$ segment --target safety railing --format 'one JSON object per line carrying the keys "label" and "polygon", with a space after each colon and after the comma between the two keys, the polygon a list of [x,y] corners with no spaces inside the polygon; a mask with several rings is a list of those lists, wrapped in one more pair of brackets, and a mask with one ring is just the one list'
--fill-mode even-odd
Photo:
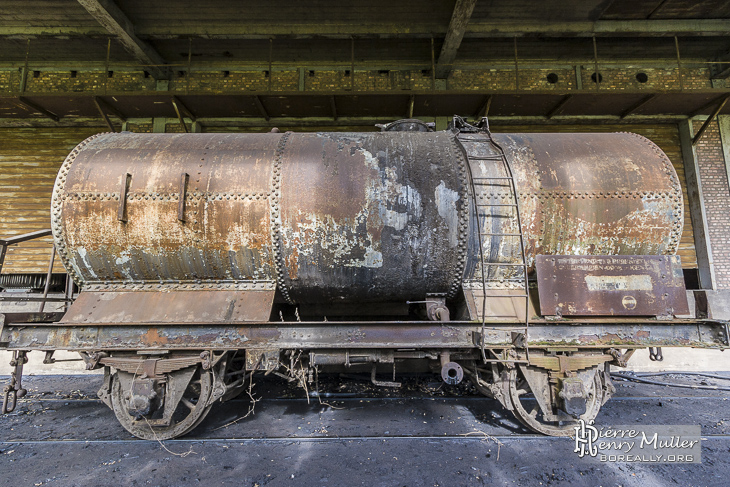
{"label": "safety railing", "polygon": [[[56,252],[55,243],[51,250],[51,254],[45,281],[44,285],[44,289],[42,297],[33,296],[25,294],[11,293],[0,293],[0,301],[29,302],[39,302],[39,312],[43,313],[47,302],[64,302],[64,310],[68,308],[68,304],[73,301],[73,282],[67,274],[66,279],[64,297],[48,297],[50,289]],[[50,236],[53,232],[49,229],[4,238],[0,238],[0,274],[1,274],[7,252],[10,246]]]}

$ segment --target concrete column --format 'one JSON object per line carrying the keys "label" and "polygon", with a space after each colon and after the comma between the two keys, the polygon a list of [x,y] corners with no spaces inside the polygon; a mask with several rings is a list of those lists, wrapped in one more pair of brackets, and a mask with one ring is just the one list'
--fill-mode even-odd
{"label": "concrete column", "polygon": [[299,66],[298,71],[298,75],[299,79],[298,90],[300,91],[304,91],[306,90],[305,77],[305,68]]}
{"label": "concrete column", "polygon": [[583,89],[582,82],[582,78],[581,65],[576,65],[575,68],[575,80],[576,88],[577,90],[581,90]]}
{"label": "concrete column", "polygon": [[153,118],[153,132],[156,133],[165,133],[166,131],[166,127],[167,119],[163,117],[156,117],[158,118]]}
{"label": "concrete column", "polygon": [[436,117],[434,118],[435,126],[435,130],[438,131],[442,131],[447,129],[447,124],[451,121],[452,117]]}
{"label": "concrete column", "polygon": [[692,141],[694,130],[692,126],[692,118],[679,123],[679,131],[685,174],[691,219],[698,265],[700,289],[716,289],[715,275],[710,238],[697,156]]}
{"label": "concrete column", "polygon": [[[153,133],[165,133],[167,120],[166,118],[153,118]],[[169,91],[169,80],[156,80],[156,91],[162,91],[164,92]]]}
{"label": "concrete column", "polygon": [[728,190],[728,198],[730,198],[730,115],[718,115],[718,121],[724,158],[725,167],[728,178],[729,185]]}

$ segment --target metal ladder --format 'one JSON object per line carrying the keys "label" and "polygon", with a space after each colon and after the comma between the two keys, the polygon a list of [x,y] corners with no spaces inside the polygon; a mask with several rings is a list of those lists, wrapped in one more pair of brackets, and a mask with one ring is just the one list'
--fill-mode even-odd
{"label": "metal ladder", "polygon": [[[478,132],[479,137],[475,138],[459,137],[459,141],[470,142],[486,142],[496,149],[499,155],[489,156],[483,156],[476,154],[467,154],[467,166],[477,227],[482,287],[483,291],[482,302],[482,315],[480,348],[483,360],[487,362],[485,350],[486,334],[486,319],[487,283],[485,267],[516,267],[521,269],[524,286],[524,294],[508,294],[490,295],[490,297],[524,298],[525,308],[524,328],[517,328],[523,331],[525,352],[529,360],[528,341],[530,306],[528,271],[519,199],[515,184],[511,165],[502,147],[493,139],[487,123],[483,120],[485,127]],[[519,238],[520,246],[520,262],[512,263],[487,262],[484,255],[483,237],[496,237]],[[518,231],[517,233],[501,233],[483,232],[482,217],[492,218],[493,214],[484,210],[501,207],[513,209]],[[514,203],[480,204],[476,188],[480,186],[503,186],[506,181],[513,199]],[[506,176],[474,177],[471,166],[471,161],[490,160],[502,162]],[[494,330],[507,330],[507,328],[494,328]]]}

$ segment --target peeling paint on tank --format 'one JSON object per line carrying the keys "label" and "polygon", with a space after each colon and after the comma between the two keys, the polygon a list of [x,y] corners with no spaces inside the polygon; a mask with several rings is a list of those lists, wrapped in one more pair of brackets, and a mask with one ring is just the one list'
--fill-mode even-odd
{"label": "peeling paint on tank", "polygon": [[[278,136],[252,136],[234,150],[241,139],[221,134],[202,135],[195,137],[153,135],[109,134],[94,140],[95,150],[79,154],[69,173],[64,202],[65,237],[69,249],[84,248],[88,254],[83,260],[78,256],[80,276],[87,280],[235,279],[270,278],[273,271],[268,225],[269,165]],[[126,204],[126,222],[118,222],[120,176],[108,163],[126,166],[132,177]],[[178,221],[179,180],[182,172],[190,175],[184,223]],[[227,152],[208,154],[208,147],[227,145]]]}
{"label": "peeling paint on tank", "polygon": [[[494,134],[494,138],[504,149],[513,169],[521,207],[528,265],[532,266],[536,254],[614,255],[619,254],[660,254],[674,251],[681,235],[682,209],[681,190],[671,164],[663,153],[647,140],[632,134]],[[493,262],[519,261],[517,239],[489,237],[484,239],[488,259]],[[483,223],[482,233],[513,233],[515,220],[499,208],[493,208]],[[484,185],[478,189],[481,205],[510,203],[511,196],[493,185]],[[476,177],[500,177],[498,162],[491,164],[483,160],[474,160],[471,167]],[[477,240],[473,239],[470,248],[471,260],[469,276],[479,276]],[[490,267],[491,277],[498,281],[513,274],[509,269]],[[481,156],[493,156],[484,145],[479,148],[471,146],[469,152]]]}
{"label": "peeling paint on tank", "polygon": [[366,207],[378,206],[378,215],[383,226],[388,226],[398,230],[404,230],[410,219],[420,219],[422,212],[422,198],[418,191],[413,187],[399,183],[396,168],[387,167],[379,172],[381,177],[377,180],[371,181],[366,191],[367,200]]}
{"label": "peeling paint on tank", "polygon": [[[364,162],[366,166],[372,169],[379,169],[379,161],[378,157],[374,156],[370,151],[361,147],[354,147],[363,157]],[[379,155],[384,158],[387,154],[383,153]]]}
{"label": "peeling paint on tank", "polygon": [[458,212],[456,206],[459,196],[458,192],[447,188],[443,179],[436,188],[435,195],[435,200],[439,215],[441,216],[448,227],[449,235],[449,245],[455,248],[458,244]]}
{"label": "peeling paint on tank", "polygon": [[281,237],[285,283],[294,301],[325,302],[329,300],[366,302],[376,299],[407,299],[430,292],[444,292],[456,277],[449,273],[455,266],[457,256],[450,244],[448,228],[442,222],[435,201],[436,185],[443,180],[447,187],[458,187],[457,170],[453,165],[454,153],[448,134],[335,134],[291,134],[282,158]]}
{"label": "peeling paint on tank", "polygon": [[[84,265],[85,270],[94,278],[99,278],[95,272],[93,267],[88,260],[88,253],[86,249],[82,247],[76,248],[76,255],[80,258]],[[78,259],[76,259],[77,264],[78,266]]]}
{"label": "peeling paint on tank", "polygon": [[383,256],[381,252],[376,251],[371,248],[373,247],[367,247],[365,253],[365,258],[357,264],[361,262],[364,267],[377,268],[382,267],[383,263]]}
{"label": "peeling paint on tank", "polygon": [[119,257],[115,258],[115,263],[117,266],[125,264],[131,260],[128,252],[122,252]]}
{"label": "peeling paint on tank", "polygon": [[[63,239],[69,251],[69,260],[85,280],[140,281],[276,279],[274,261],[284,265],[278,274],[295,299],[337,299],[361,302],[379,299],[405,299],[453,290],[460,273],[459,235],[457,190],[461,185],[452,133],[290,134],[284,146],[279,134],[227,134],[163,135],[108,134],[94,140],[94,148],[83,149],[72,163],[63,195]],[[118,221],[120,179],[125,171],[132,175],[126,206],[126,222]],[[180,173],[190,174],[183,223],[177,219]],[[274,234],[280,240],[271,242],[273,221],[281,225]],[[280,173],[278,181],[271,178],[277,167]],[[80,248],[86,252],[83,259],[75,254]]]}
{"label": "peeling paint on tank", "polygon": [[[353,228],[346,222],[339,222],[329,215],[322,217],[312,213],[304,214],[300,212],[296,225],[287,226],[282,229],[284,244],[292,250],[285,260],[290,277],[295,280],[300,265],[311,265],[321,258],[335,265],[341,265],[347,267],[382,267],[382,253],[375,246],[379,247],[379,242],[375,241],[368,232],[353,232]],[[355,228],[362,228],[367,220],[367,210],[357,215]],[[354,255],[363,255],[362,259],[354,259]]]}

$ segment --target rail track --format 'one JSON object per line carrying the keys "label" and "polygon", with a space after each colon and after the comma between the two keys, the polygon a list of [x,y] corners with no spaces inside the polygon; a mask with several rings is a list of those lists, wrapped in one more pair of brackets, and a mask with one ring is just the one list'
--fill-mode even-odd
{"label": "rail track", "polygon": [[[479,431],[456,432],[440,434],[368,434],[328,435],[324,434],[280,435],[240,435],[240,429],[233,429],[230,434],[226,434],[227,424],[214,424],[206,428],[202,428],[198,435],[164,441],[171,444],[228,443],[267,443],[358,441],[390,441],[395,440],[440,441],[450,440],[469,441],[542,441],[553,442],[566,441],[565,438],[545,436],[523,430],[486,433]],[[438,397],[413,395],[392,397],[375,397],[364,395],[337,395],[329,394],[321,404],[315,396],[308,402],[306,397],[269,397],[260,400],[260,407],[280,405],[285,406],[297,405],[315,415],[334,408],[352,411],[354,404],[366,404],[370,407],[376,407],[378,403],[383,404],[398,402],[412,404],[425,401],[447,407],[488,401],[492,400],[477,396],[456,396]],[[0,445],[24,444],[29,445],[92,444],[126,444],[145,441],[134,437],[124,438],[92,439],[75,436],[60,438],[54,435],[41,438],[7,437],[0,440]],[[9,417],[18,416],[30,405],[36,404],[43,412],[52,414],[68,407],[102,404],[98,398],[39,398],[31,397],[20,400],[18,411]],[[623,402],[633,402],[650,401],[654,403],[674,402],[682,409],[684,403],[695,401],[710,401],[717,404],[730,400],[730,395],[709,395],[660,395],[620,396],[612,398],[612,403],[618,405]],[[237,398],[226,403],[229,410],[245,411],[240,406],[250,402],[246,399]],[[730,433],[709,433],[703,435],[703,439],[730,440]],[[232,423],[242,427],[245,420],[242,413]]]}
{"label": "rail track", "polygon": [[[241,438],[236,437],[186,438],[180,438],[164,440],[164,444],[173,443],[185,444],[190,443],[219,443],[223,442],[238,443],[246,443],[277,442],[281,443],[304,442],[362,441],[411,440],[436,441],[450,440],[469,441],[493,441],[536,440],[552,442],[573,441],[569,438],[563,437],[554,437],[530,433],[513,435],[494,435],[482,436],[472,435],[468,436],[464,435],[425,436],[419,435],[409,436],[405,435],[389,436],[343,436],[321,437],[313,436],[291,437]],[[0,445],[5,444],[25,444],[29,445],[50,444],[113,444],[144,443],[150,441],[137,438],[98,440],[70,439],[26,440],[12,440],[0,441]],[[709,434],[701,436],[703,440],[730,440],[730,434]]]}
{"label": "rail track", "polygon": [[[477,396],[440,397],[418,396],[386,397],[372,397],[366,396],[356,397],[322,396],[326,403],[335,402],[360,402],[391,401],[412,401],[425,399],[447,401],[451,400],[466,401],[480,401],[482,402],[490,400]],[[700,399],[711,399],[730,400],[730,395],[723,396],[699,395],[697,396],[636,396],[612,397],[612,401],[618,401],[667,400]],[[18,405],[40,403],[56,402],[57,403],[102,403],[101,399],[89,398],[44,398],[40,397],[36,398],[31,397],[18,400]],[[298,402],[307,403],[306,398],[266,398],[261,400],[265,402]],[[248,400],[242,399],[234,399],[230,401],[232,404],[248,402]],[[318,403],[316,395],[310,403],[315,405]]]}
{"label": "rail track", "polygon": [[198,429],[183,438],[158,441],[137,439],[115,423],[112,415],[93,394],[101,378],[29,376],[30,394],[21,400],[16,411],[3,419],[0,430],[0,481],[44,485],[49,479],[63,485],[96,484],[142,484],[154,478],[159,485],[189,485],[206,479],[239,485],[286,485],[295,480],[304,485],[371,485],[374,474],[397,479],[396,485],[485,485],[490,478],[525,486],[551,483],[645,485],[648,478],[667,484],[678,478],[680,484],[722,485],[730,468],[726,452],[730,446],[730,394],[724,391],[690,390],[617,381],[618,392],[601,412],[599,424],[701,424],[703,433],[702,465],[668,465],[634,464],[601,469],[574,454],[573,439],[538,435],[523,428],[493,400],[475,395],[469,388],[434,391],[425,380],[409,379],[402,391],[366,387],[365,382],[350,382],[344,391],[320,380],[321,397],[306,397],[303,391],[274,381],[257,382],[254,391],[260,398],[253,415],[246,417],[250,400],[244,395],[216,407]]}

